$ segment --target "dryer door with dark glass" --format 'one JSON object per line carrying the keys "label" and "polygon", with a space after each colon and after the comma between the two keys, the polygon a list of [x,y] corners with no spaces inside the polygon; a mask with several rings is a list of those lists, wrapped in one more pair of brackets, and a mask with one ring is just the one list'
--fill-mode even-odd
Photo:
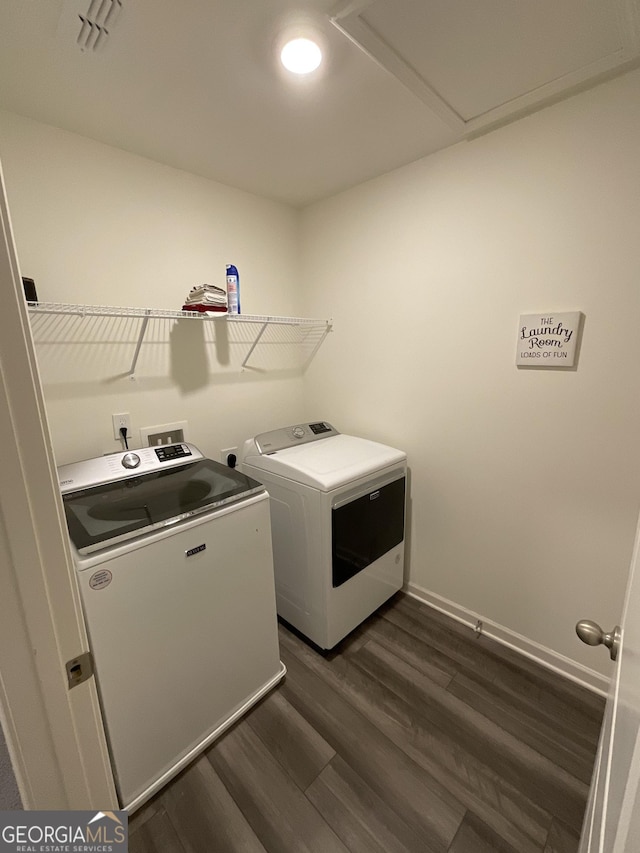
{"label": "dryer door with dark glass", "polygon": [[405,476],[391,482],[332,509],[332,586],[338,587],[363,570],[404,540],[405,500]]}

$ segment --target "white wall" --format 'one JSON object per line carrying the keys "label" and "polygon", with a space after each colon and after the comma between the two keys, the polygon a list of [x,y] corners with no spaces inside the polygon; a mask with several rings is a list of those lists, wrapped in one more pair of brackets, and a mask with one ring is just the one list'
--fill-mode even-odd
{"label": "white wall", "polygon": [[[579,618],[596,618],[608,631],[619,618],[640,497],[640,426],[638,394],[640,295],[640,72],[635,72],[477,139],[451,148],[318,204],[303,212],[302,258],[307,314],[333,316],[335,329],[306,375],[307,416],[330,419],[337,427],[406,449],[411,467],[411,536],[410,581],[604,674],[611,670],[604,650],[582,647],[573,630]],[[577,372],[516,369],[516,334],[520,313],[575,311],[587,315]]]}
{"label": "white wall", "polygon": [[[299,314],[298,217],[290,208],[8,113],[0,113],[0,150],[22,275],[34,278],[42,301],[179,309],[190,287],[206,282],[225,286],[225,263],[235,263],[240,271],[243,314]],[[302,377],[286,352],[273,370],[241,370],[240,363],[249,346],[247,328],[224,334],[226,327],[187,321],[175,328],[172,321],[152,321],[143,345],[135,382],[124,375],[131,363],[140,320],[48,318],[33,324],[57,464],[121,449],[112,436],[111,413],[130,412],[136,447],[139,427],[186,419],[189,423],[188,438],[214,459],[221,448],[232,446],[255,433],[301,418]]]}
{"label": "white wall", "polygon": [[[187,418],[191,440],[210,456],[252,434],[306,417],[330,419],[340,428],[407,449],[411,470],[411,584],[450,600],[589,667],[610,672],[605,652],[580,646],[572,630],[579,617],[596,618],[608,629],[619,617],[639,502],[639,414],[637,394],[640,222],[640,72],[635,72],[480,138],[435,155],[307,209],[301,216],[291,209],[10,114],[0,114],[0,145],[22,274],[34,277],[42,300],[177,308],[192,284],[222,281],[225,262],[239,265],[244,312],[333,316],[335,327],[304,376],[285,360],[277,370],[239,370],[239,357],[248,345],[238,338],[214,340],[213,324],[178,327],[156,322],[145,343],[135,382],[125,376],[139,327],[130,321],[52,318],[35,329],[54,444],[58,463],[119,449],[111,434],[111,412],[130,411],[135,428]],[[519,313],[581,309],[587,316],[579,366],[574,372],[519,370],[513,365]]]}

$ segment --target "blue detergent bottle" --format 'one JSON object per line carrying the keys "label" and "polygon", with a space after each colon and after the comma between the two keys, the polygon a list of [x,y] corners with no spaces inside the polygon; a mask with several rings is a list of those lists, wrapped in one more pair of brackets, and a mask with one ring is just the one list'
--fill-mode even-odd
{"label": "blue detergent bottle", "polygon": [[241,314],[240,301],[240,295],[239,276],[237,268],[233,265],[226,265],[227,294],[228,310],[228,314]]}

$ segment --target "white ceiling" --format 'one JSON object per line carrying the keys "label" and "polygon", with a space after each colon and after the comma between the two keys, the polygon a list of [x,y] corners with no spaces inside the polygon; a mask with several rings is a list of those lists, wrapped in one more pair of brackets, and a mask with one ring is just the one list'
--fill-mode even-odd
{"label": "white ceiling", "polygon": [[[604,78],[640,64],[640,0],[344,0],[261,0],[2,0],[0,7],[0,107],[236,187],[296,205],[304,205],[412,161]],[[275,52],[285,33],[314,32],[325,50],[326,63],[309,78],[292,78],[279,68]],[[95,49],[79,47],[80,16],[105,14],[112,3],[119,3]]]}

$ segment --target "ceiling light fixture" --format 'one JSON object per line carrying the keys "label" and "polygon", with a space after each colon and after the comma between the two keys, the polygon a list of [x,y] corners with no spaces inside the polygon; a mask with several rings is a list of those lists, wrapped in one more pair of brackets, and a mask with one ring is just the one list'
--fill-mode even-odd
{"label": "ceiling light fixture", "polygon": [[281,53],[281,62],[286,69],[293,73],[301,75],[310,73],[318,68],[322,60],[322,53],[319,46],[313,41],[307,38],[295,38],[283,46]]}

